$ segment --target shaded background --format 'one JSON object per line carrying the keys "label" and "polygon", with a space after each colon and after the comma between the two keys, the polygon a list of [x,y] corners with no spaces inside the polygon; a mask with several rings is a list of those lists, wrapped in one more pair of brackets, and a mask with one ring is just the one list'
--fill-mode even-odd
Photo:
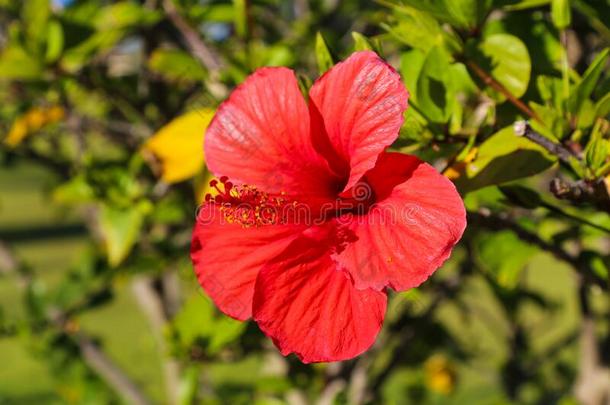
{"label": "shaded background", "polygon": [[[178,0],[115,1],[93,0],[0,0],[0,365],[0,404],[76,403],[269,404],[345,403],[428,404],[610,404],[610,304],[608,293],[610,202],[607,189],[610,86],[608,63],[610,4],[605,0],[390,0],[368,1],[238,0],[232,1]],[[393,148],[426,159],[456,183],[469,209],[469,228],[449,261],[423,287],[391,296],[386,321],[376,344],[359,358],[343,363],[303,365],[293,356],[284,359],[253,323],[238,323],[219,313],[197,285],[188,256],[192,225],[209,180],[202,151],[203,133],[216,108],[235,86],[259,66],[280,65],[296,69],[304,93],[318,75],[355,50],[374,49],[399,70],[412,96],[402,131]],[[528,118],[533,130],[518,138],[511,125]]]}

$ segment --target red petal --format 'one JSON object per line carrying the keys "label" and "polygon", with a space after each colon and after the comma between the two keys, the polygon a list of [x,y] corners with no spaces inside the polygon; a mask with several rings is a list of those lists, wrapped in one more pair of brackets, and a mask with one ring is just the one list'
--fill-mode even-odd
{"label": "red petal", "polygon": [[316,240],[303,236],[292,243],[278,259],[270,263],[260,272],[256,283],[253,314],[262,331],[273,339],[283,355],[294,352],[304,363],[347,360],[361,354],[373,344],[382,324],[386,308],[386,293],[370,289],[360,290],[355,289],[347,274],[331,259],[325,242]]}
{"label": "red petal", "polygon": [[337,64],[314,84],[309,94],[310,101],[309,106],[316,146],[327,158],[335,171],[349,176],[349,180],[344,190],[351,188],[369,169],[373,168],[380,153],[396,139],[403,121],[403,113],[407,107],[408,93],[396,71],[371,51],[355,52],[343,62]]}
{"label": "red petal", "polygon": [[337,220],[348,227],[358,238],[334,258],[351,272],[356,288],[372,288],[380,290],[387,286],[400,291],[421,285],[450,255],[452,248],[460,240],[466,225],[465,210],[462,199],[451,182],[432,167],[413,156],[396,153],[384,153],[380,158],[376,167],[367,174],[366,178],[377,197],[377,202],[366,215],[358,216],[350,214],[341,217]]}
{"label": "red petal", "polygon": [[303,228],[295,225],[270,225],[261,227],[243,228],[240,224],[226,222],[216,206],[207,203],[198,214],[198,218],[194,228],[191,249],[191,256],[198,281],[222,312],[236,319],[245,320],[251,316],[255,280],[260,270],[267,261],[277,256],[299,235]]}
{"label": "red petal", "polygon": [[234,90],[228,100],[221,104],[206,133],[205,140],[205,152],[207,165],[214,174],[228,176],[233,182],[254,185],[266,192],[275,193],[284,191],[294,196],[305,194],[323,195],[336,193],[336,185],[332,184],[327,163],[315,150],[311,141],[309,115],[305,101],[300,91],[293,72],[286,68],[263,68],[256,71]]}

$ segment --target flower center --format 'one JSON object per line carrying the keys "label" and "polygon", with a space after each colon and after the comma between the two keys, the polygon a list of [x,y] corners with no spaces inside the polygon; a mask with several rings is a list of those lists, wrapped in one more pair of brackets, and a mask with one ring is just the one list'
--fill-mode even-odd
{"label": "flower center", "polygon": [[374,190],[366,180],[361,180],[352,187],[352,188],[340,194],[339,197],[336,215],[339,216],[346,213],[351,213],[355,215],[365,215],[376,202],[376,196]]}
{"label": "flower center", "polygon": [[205,197],[206,202],[219,206],[220,211],[227,222],[240,224],[243,228],[257,227],[268,225],[272,225],[285,222],[283,213],[284,209],[289,202],[283,195],[270,195],[257,189],[255,186],[245,185],[241,185],[237,186],[230,182],[226,176],[222,176],[219,180],[213,180],[209,182],[210,186],[216,190],[218,194],[214,195],[208,193]]}

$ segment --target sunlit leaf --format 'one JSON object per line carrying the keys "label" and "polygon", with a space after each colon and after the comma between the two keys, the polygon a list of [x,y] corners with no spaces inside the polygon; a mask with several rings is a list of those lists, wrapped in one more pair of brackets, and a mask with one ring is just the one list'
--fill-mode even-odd
{"label": "sunlit leaf", "polygon": [[319,73],[322,74],[332,67],[334,64],[334,62],[325,40],[320,32],[316,33],[316,40],[315,47],[317,64],[318,64]]}
{"label": "sunlit leaf", "polygon": [[551,14],[552,20],[555,26],[559,29],[565,29],[570,25],[571,21],[571,17],[570,0],[552,0],[551,5]]}
{"label": "sunlit leaf", "polygon": [[150,203],[145,200],[134,206],[126,208],[118,208],[105,204],[100,205],[98,221],[101,235],[103,239],[103,244],[109,263],[112,267],[116,267],[127,257],[138,238],[144,221],[145,216],[151,209]]}
{"label": "sunlit leaf", "polygon": [[228,317],[217,314],[210,299],[206,297],[202,293],[193,296],[187,301],[181,310],[176,316],[173,322],[174,329],[178,335],[180,344],[187,349],[198,342],[205,343],[207,353],[214,354],[241,335],[245,328],[246,324],[232,319]]}
{"label": "sunlit leaf", "polygon": [[[468,48],[469,57],[473,58],[481,68],[502,85],[515,97],[521,97],[527,89],[530,80],[531,66],[530,56],[526,47],[520,39],[514,36],[507,34],[493,34],[476,43],[470,42]],[[490,88],[489,92],[496,100],[501,101],[505,100],[505,97],[497,91]]]}
{"label": "sunlit leaf", "polygon": [[395,38],[412,47],[426,52],[433,47],[437,45],[441,45],[443,41],[443,31],[437,20],[429,14],[414,7],[402,6],[396,8],[396,23],[384,26]]}
{"label": "sunlit leaf", "polygon": [[95,195],[94,191],[84,175],[79,174],[67,182],[62,184],[55,189],[52,194],[53,201],[64,204],[90,202],[94,200]]}
{"label": "sunlit leaf", "polygon": [[596,117],[608,117],[610,114],[610,93],[608,93],[604,96],[596,103],[595,108],[595,113]]}
{"label": "sunlit leaf", "polygon": [[41,62],[28,53],[22,47],[15,45],[9,45],[0,52],[0,81],[5,80],[30,80],[39,78],[43,71]]}
{"label": "sunlit leaf", "polygon": [[106,31],[125,28],[139,24],[144,25],[149,25],[158,21],[162,17],[159,13],[146,7],[139,5],[135,2],[129,1],[123,1],[105,6],[100,9],[92,22],[99,30]]}
{"label": "sunlit leaf", "polygon": [[39,50],[37,48],[41,45],[44,39],[47,27],[47,21],[51,12],[49,0],[27,0],[22,3],[22,20],[25,24],[26,34],[30,43],[33,45],[31,50]]}
{"label": "sunlit leaf", "polygon": [[64,36],[63,29],[61,25],[58,21],[50,21],[48,25],[47,34],[47,45],[45,57],[46,62],[51,63],[56,61],[59,57],[63,49],[64,43]]}
{"label": "sunlit leaf", "polygon": [[206,71],[199,62],[188,53],[177,49],[157,49],[151,55],[148,62],[149,68],[154,72],[160,74],[170,81],[183,82],[190,82],[203,80],[206,75]]}
{"label": "sunlit leaf", "polygon": [[605,68],[607,59],[610,55],[610,48],[606,48],[598,54],[583,75],[581,80],[571,94],[568,103],[569,110],[574,114],[578,114],[580,111],[586,99],[590,97],[601,75]]}
{"label": "sunlit leaf", "polygon": [[449,57],[443,49],[439,47],[434,47],[429,52],[423,64],[417,83],[417,100],[418,106],[423,112],[426,117],[435,122],[447,122],[451,111],[453,96],[449,82],[450,80],[449,72],[450,62]]}
{"label": "sunlit leaf", "polygon": [[476,158],[465,167],[464,174],[457,179],[456,183],[462,191],[469,191],[491,185],[497,185],[521,178],[528,177],[541,172],[552,166],[556,159],[550,155],[540,146],[522,137],[517,137],[514,133],[513,127],[509,126],[499,131],[482,143],[478,150]]}
{"label": "sunlit leaf", "polygon": [[490,234],[485,234],[484,237],[479,238],[478,249],[481,265],[488,270],[500,285],[506,288],[515,288],[519,281],[522,272],[532,256],[537,252],[536,248],[520,240],[513,232],[507,231],[503,231]]}
{"label": "sunlit leaf", "polygon": [[234,14],[233,12],[235,29],[238,35],[243,38],[246,36],[247,30],[247,0],[233,0]]}
{"label": "sunlit leaf", "polygon": [[174,183],[188,179],[201,172],[204,165],[203,142],[205,131],[214,114],[213,110],[204,108],[189,112],[175,119],[157,131],[143,147],[144,152],[151,152],[161,163],[161,178],[168,183]]}
{"label": "sunlit leaf", "polygon": [[402,3],[430,14],[441,21],[449,23],[460,28],[471,29],[477,26],[484,18],[487,14],[492,2],[491,0],[431,0],[427,1],[411,0],[403,0]]}
{"label": "sunlit leaf", "polygon": [[66,114],[62,106],[52,106],[50,107],[35,107],[29,110],[24,114],[15,119],[8,134],[3,140],[4,144],[12,148],[16,147],[29,135],[41,130],[45,126],[53,124],[63,119]]}
{"label": "sunlit leaf", "polygon": [[373,50],[374,48],[368,39],[363,35],[357,32],[352,32],[351,34],[354,41],[354,49],[357,51],[369,50]]}

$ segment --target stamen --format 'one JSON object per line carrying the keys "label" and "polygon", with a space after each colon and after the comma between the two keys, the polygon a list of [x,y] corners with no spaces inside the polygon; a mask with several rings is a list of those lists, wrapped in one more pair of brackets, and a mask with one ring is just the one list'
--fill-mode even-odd
{"label": "stamen", "polygon": [[287,204],[286,198],[267,194],[250,185],[242,185],[236,186],[228,180],[227,176],[223,176],[218,180],[211,180],[209,185],[217,191],[218,195],[206,194],[205,201],[209,203],[218,205],[226,221],[230,223],[237,223],[246,228],[284,223],[283,209]]}

